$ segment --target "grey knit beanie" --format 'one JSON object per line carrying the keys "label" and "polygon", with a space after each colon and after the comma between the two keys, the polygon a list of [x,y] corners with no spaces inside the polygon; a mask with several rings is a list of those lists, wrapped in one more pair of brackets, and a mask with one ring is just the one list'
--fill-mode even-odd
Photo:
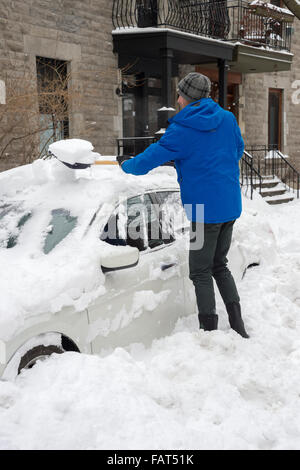
{"label": "grey knit beanie", "polygon": [[202,98],[206,98],[209,96],[211,89],[211,83],[210,79],[206,76],[202,74],[196,72],[192,72],[187,75],[179,82],[177,91],[182,97],[188,101],[196,101]]}

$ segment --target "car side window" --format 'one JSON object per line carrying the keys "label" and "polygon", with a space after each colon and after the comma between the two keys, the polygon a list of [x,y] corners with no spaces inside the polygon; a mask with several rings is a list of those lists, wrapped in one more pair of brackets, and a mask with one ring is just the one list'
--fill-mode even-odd
{"label": "car side window", "polygon": [[149,248],[151,249],[164,244],[163,238],[158,216],[149,194],[139,196],[136,196],[128,199],[125,205],[121,204],[113,215],[109,219],[100,237],[100,239],[114,245],[127,245],[135,247],[140,251],[144,251]]}
{"label": "car side window", "polygon": [[189,223],[184,210],[181,199],[180,192],[175,190],[173,191],[160,191],[156,193],[156,195],[160,205],[160,219],[162,227],[164,232],[168,232],[174,240],[176,236],[181,234],[185,232],[185,229],[189,227]]}

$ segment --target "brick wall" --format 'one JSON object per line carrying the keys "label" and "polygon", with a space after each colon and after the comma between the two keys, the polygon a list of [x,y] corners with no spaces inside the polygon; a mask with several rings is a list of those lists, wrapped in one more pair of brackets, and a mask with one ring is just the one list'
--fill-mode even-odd
{"label": "brick wall", "polygon": [[[106,0],[34,0],[0,0],[0,80],[6,77],[21,77],[25,70],[35,73],[36,56],[40,56],[69,61],[70,65],[73,86],[79,87],[82,92],[82,104],[79,109],[72,109],[70,117],[70,137],[85,138],[91,141],[97,151],[103,154],[111,154],[115,152],[115,140],[121,132],[121,123],[120,100],[115,93],[118,78],[117,67],[117,58],[112,51],[112,41],[111,2]],[[17,150],[5,160],[0,160],[0,170],[21,164]]]}

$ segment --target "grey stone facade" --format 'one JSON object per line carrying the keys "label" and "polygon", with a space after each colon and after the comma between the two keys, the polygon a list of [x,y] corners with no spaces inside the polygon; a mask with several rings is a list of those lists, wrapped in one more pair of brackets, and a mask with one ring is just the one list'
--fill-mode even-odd
{"label": "grey stone facade", "polygon": [[[116,94],[116,89],[119,84],[119,73],[117,65],[117,55],[113,54],[112,37],[112,1],[106,0],[0,0],[0,81],[8,77],[21,77],[25,70],[35,73],[36,56],[46,57],[68,61],[74,87],[79,87],[82,93],[82,106],[78,109],[70,109],[70,137],[88,139],[93,143],[95,150],[103,154],[111,154],[116,152],[116,138],[122,136],[122,100]],[[246,145],[268,144],[268,88],[278,88],[283,90],[283,122],[282,149],[284,153],[289,155],[292,162],[300,172],[300,102],[300,93],[296,93],[300,86],[300,22],[295,18],[292,51],[294,55],[292,70],[288,72],[265,74],[244,74],[242,84],[239,91],[239,122]],[[0,171],[23,163],[18,156],[18,147],[16,143],[15,150],[5,159],[0,159]],[[180,75],[193,69],[189,66],[180,67]]]}
{"label": "grey stone facade", "polygon": [[294,55],[292,68],[290,72],[286,72],[263,74],[247,74],[243,75],[243,83],[240,88],[240,125],[245,141],[247,145],[266,145],[268,141],[268,88],[283,89],[282,132],[282,149],[283,153],[289,155],[291,163],[300,171],[300,90],[300,72],[300,21],[295,18],[294,25],[294,33],[292,37],[292,52]]}
{"label": "grey stone facade", "polygon": [[[95,150],[103,154],[110,154],[115,152],[115,143],[121,128],[121,118],[120,101],[115,92],[118,80],[117,59],[112,50],[112,39],[111,2],[107,0],[0,0],[0,80],[6,77],[22,77],[24,70],[34,72],[36,65],[36,56],[68,61],[73,82],[82,92],[82,105],[79,112],[75,109],[70,112],[70,137],[88,139],[93,143]],[[0,170],[21,164],[16,153],[0,161]]]}

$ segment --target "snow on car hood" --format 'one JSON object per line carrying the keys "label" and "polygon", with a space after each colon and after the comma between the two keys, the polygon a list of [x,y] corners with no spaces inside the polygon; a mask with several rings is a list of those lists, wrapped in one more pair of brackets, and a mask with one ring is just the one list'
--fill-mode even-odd
{"label": "snow on car hood", "polygon": [[[0,199],[5,219],[0,230],[0,261],[2,268],[0,274],[0,336],[2,340],[8,340],[21,328],[27,318],[44,313],[55,313],[67,306],[75,307],[76,312],[84,309],[98,296],[105,293],[104,276],[100,268],[101,253],[106,249],[112,249],[106,243],[99,240],[101,221],[105,221],[120,198],[125,198],[138,192],[143,193],[148,189],[156,189],[164,187],[177,187],[175,170],[170,167],[159,168],[144,176],[138,177],[127,175],[117,166],[93,166],[89,169],[77,171],[71,170],[55,159],[36,161],[30,164],[0,173]],[[58,211],[57,216],[66,215],[74,226],[67,236],[46,254],[44,250],[46,237],[52,229],[51,224],[52,211]],[[87,230],[90,220],[100,206],[96,221]],[[5,248],[2,241],[9,238],[10,248]]]}

